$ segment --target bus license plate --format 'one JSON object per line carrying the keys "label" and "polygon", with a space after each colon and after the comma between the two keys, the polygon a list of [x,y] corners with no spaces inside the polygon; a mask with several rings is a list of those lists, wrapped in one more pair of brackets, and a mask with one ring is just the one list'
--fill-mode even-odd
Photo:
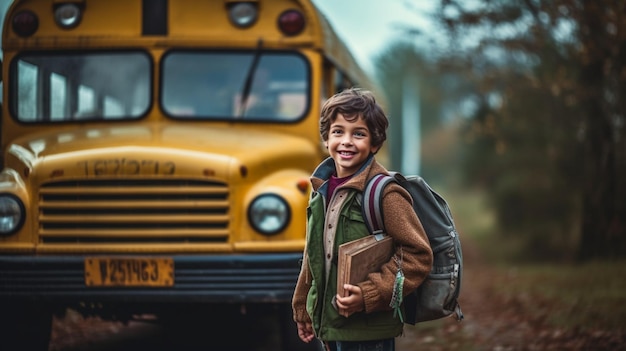
{"label": "bus license plate", "polygon": [[172,258],[116,258],[94,257],[86,257],[84,263],[85,273],[85,285],[92,287],[162,287],[173,286],[174,280],[174,266]]}

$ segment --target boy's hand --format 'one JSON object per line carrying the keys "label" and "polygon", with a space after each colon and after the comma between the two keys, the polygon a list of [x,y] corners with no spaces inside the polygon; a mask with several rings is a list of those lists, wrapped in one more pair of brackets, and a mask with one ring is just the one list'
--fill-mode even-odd
{"label": "boy's hand", "polygon": [[348,292],[348,296],[344,297],[337,295],[336,300],[337,307],[340,315],[347,317],[354,313],[359,312],[364,310],[364,300],[361,288],[358,286],[347,284],[344,285],[344,290]]}
{"label": "boy's hand", "polygon": [[303,342],[308,343],[314,338],[313,328],[311,323],[303,323],[297,322],[298,335]]}

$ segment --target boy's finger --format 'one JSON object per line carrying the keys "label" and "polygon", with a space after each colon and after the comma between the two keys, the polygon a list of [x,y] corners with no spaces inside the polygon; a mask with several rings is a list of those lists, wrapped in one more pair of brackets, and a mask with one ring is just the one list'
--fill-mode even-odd
{"label": "boy's finger", "polygon": [[349,293],[349,295],[354,295],[352,294],[360,293],[360,287],[354,285],[346,284],[344,286],[344,290],[348,291]]}
{"label": "boy's finger", "polygon": [[336,305],[337,303],[337,307],[340,309],[343,309],[347,307],[346,304],[341,302],[342,301],[337,300]]}

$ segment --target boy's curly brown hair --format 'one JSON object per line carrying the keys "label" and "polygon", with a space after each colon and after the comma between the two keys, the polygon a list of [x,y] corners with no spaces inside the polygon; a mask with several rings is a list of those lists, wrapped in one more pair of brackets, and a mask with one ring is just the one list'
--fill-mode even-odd
{"label": "boy's curly brown hair", "polygon": [[331,124],[336,120],[338,112],[349,122],[353,122],[360,118],[364,120],[371,134],[371,138],[372,146],[379,147],[383,144],[386,139],[386,132],[389,122],[381,106],[377,104],[376,100],[372,92],[358,88],[348,88],[336,94],[326,101],[322,107],[319,126],[321,136],[324,141],[328,140],[329,133]]}

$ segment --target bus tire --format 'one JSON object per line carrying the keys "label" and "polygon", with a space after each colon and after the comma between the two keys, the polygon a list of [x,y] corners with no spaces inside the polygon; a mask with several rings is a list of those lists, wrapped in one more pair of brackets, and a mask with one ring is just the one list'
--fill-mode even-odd
{"label": "bus tire", "polygon": [[37,303],[4,303],[0,305],[0,350],[7,351],[29,350],[36,351],[48,351],[51,336],[52,320],[52,309],[48,306]]}

